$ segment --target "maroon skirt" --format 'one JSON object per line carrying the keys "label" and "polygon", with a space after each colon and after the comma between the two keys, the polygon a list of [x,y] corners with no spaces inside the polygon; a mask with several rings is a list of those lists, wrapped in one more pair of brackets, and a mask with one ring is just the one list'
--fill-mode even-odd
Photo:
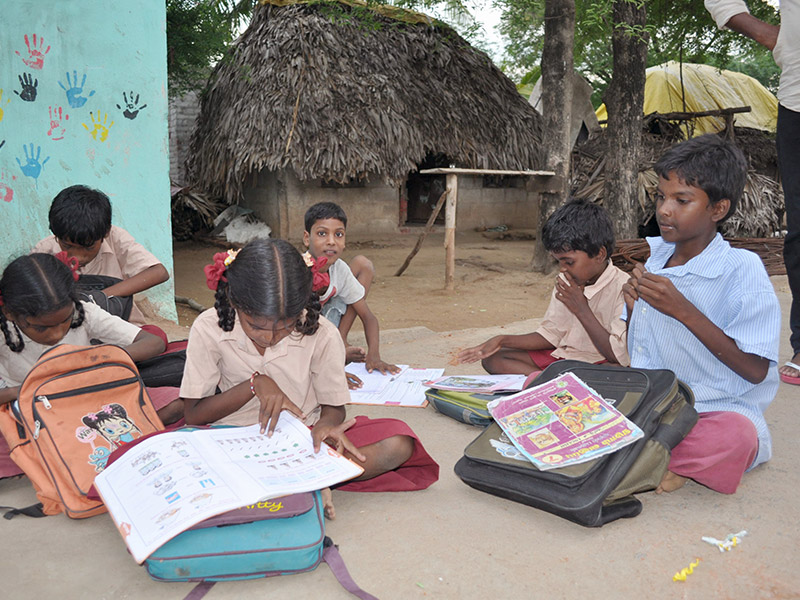
{"label": "maroon skirt", "polygon": [[404,435],[412,438],[415,442],[415,448],[410,458],[398,468],[367,480],[348,482],[334,488],[338,490],[360,492],[412,491],[425,489],[438,480],[439,474],[439,466],[426,451],[421,442],[408,425],[400,420],[387,418],[373,419],[363,416],[356,416],[356,423],[345,432],[349,440],[357,447],[363,447],[397,435]]}

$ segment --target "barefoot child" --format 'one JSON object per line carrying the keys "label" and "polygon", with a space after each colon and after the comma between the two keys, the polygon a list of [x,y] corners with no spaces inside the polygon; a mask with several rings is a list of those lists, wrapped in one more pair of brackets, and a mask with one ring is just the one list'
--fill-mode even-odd
{"label": "barefoot child", "polygon": [[[338,327],[347,348],[347,362],[365,362],[369,373],[376,369],[382,373],[398,373],[399,368],[380,359],[379,347],[379,322],[367,305],[366,296],[374,276],[374,268],[369,260],[359,255],[354,258],[352,268],[340,258],[345,248],[345,234],[347,218],[342,208],[332,202],[314,204],[305,214],[304,244],[315,264],[313,268],[316,276],[315,291],[319,291],[322,305],[322,315]],[[347,336],[357,314],[363,324],[367,347],[366,354],[362,348],[347,346]]]}
{"label": "barefoot child", "polygon": [[[260,423],[263,430],[272,434],[281,410],[288,410],[313,427],[312,434],[316,451],[325,440],[366,469],[358,479],[342,485],[340,489],[355,491],[392,491],[424,489],[438,479],[438,465],[432,460],[408,426],[395,419],[370,419],[360,416],[346,421],[346,406],[350,398],[344,370],[345,349],[339,331],[327,319],[321,319],[318,294],[312,292],[312,273],[297,250],[284,240],[254,240],[237,252],[218,253],[206,270],[209,287],[217,291],[215,307],[200,314],[191,327],[181,394],[185,402],[187,423],[199,425],[218,423],[241,426]],[[332,506],[328,498],[326,512],[332,517]]]}
{"label": "barefoot child", "polygon": [[628,346],[633,367],[670,369],[693,389],[699,421],[686,438],[673,449],[668,471],[656,492],[677,490],[689,478],[722,493],[734,494],[745,471],[771,458],[771,440],[763,412],[774,398],[778,387],[777,361],[780,329],[780,307],[760,257],[746,250],[731,248],[718,232],[718,226],[734,212],[744,187],[748,162],[738,148],[714,134],[694,138],[669,149],[654,167],[659,176],[656,215],[662,236],[647,239],[652,252],[644,267],[637,266],[624,289],[628,315]]}
{"label": "barefoot child", "polygon": [[[158,337],[106,312],[93,304],[79,301],[75,289],[76,273],[58,259],[68,260],[65,253],[58,257],[49,254],[36,253],[14,259],[5,269],[0,280],[0,327],[4,340],[0,347],[0,404],[11,402],[16,399],[21,384],[42,353],[57,344],[63,343],[88,347],[94,339],[124,347],[135,362],[150,358],[164,351],[164,343]],[[154,405],[163,421],[168,423],[177,420],[172,414],[175,410],[182,414],[180,403],[173,402],[177,397],[177,387],[172,395],[162,394],[154,399]],[[0,477],[8,476],[7,466],[11,465],[5,440],[0,436]]]}
{"label": "barefoot child", "polygon": [[[78,285],[79,290],[85,285],[96,288],[96,280],[105,287],[99,292],[109,298],[133,296],[168,280],[170,276],[162,263],[139,243],[125,230],[111,224],[112,210],[108,196],[100,191],[79,184],[62,189],[53,200],[49,213],[49,225],[53,234],[37,243],[32,251],[54,254],[64,251],[78,260],[80,279]],[[145,323],[144,315],[134,302],[130,315],[118,314],[112,299],[109,303],[111,312],[141,326]],[[146,324],[144,329],[163,338],[167,342],[166,336],[160,328]]]}
{"label": "barefoot child", "polygon": [[559,359],[575,359],[593,363],[602,362],[628,364],[624,322],[618,318],[624,306],[622,288],[629,277],[609,261],[615,243],[612,222],[603,207],[584,200],[573,200],[559,207],[545,223],[542,233],[544,246],[559,263],[560,269],[550,304],[539,328],[531,334],[495,336],[481,345],[461,351],[456,358],[462,363],[472,363],[480,359],[485,370],[493,374],[528,374],[542,369]]}

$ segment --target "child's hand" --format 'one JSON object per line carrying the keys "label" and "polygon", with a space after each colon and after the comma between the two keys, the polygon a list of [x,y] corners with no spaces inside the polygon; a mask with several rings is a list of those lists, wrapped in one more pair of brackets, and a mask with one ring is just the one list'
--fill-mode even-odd
{"label": "child's hand", "polygon": [[256,395],[260,402],[259,419],[262,434],[266,432],[268,437],[271,437],[277,424],[281,410],[287,410],[302,420],[306,417],[299,408],[286,396],[275,382],[270,377],[259,374],[254,377],[253,381],[253,385]]}
{"label": "child's hand", "polygon": [[634,303],[639,297],[638,289],[639,287],[639,281],[644,272],[643,264],[636,263],[628,281],[622,286],[623,295],[627,310],[628,315],[632,314]]}
{"label": "child's hand", "polygon": [[365,362],[366,358],[366,351],[363,347],[353,346],[346,346],[346,358],[345,363],[347,364],[351,362]]}
{"label": "child's hand", "polygon": [[357,389],[363,387],[363,382],[360,378],[355,375],[345,371],[348,387],[350,390]]}
{"label": "child's hand", "polygon": [[352,418],[336,426],[328,425],[317,425],[312,430],[312,437],[315,453],[320,451],[322,442],[326,442],[330,444],[341,454],[349,453],[360,461],[365,463],[366,457],[352,443],[347,437],[344,432],[355,424],[356,419]]}
{"label": "child's hand", "polygon": [[588,309],[588,301],[584,294],[583,288],[577,284],[573,276],[564,271],[563,277],[557,277],[555,288],[556,292],[555,296],[572,314],[577,315],[584,310]]}
{"label": "child's hand", "polygon": [[459,363],[473,363],[488,357],[500,350],[501,345],[499,336],[496,336],[484,343],[474,347],[465,349],[459,352],[456,358]]}
{"label": "child's hand", "polygon": [[393,364],[385,362],[379,358],[372,357],[367,355],[365,367],[370,374],[375,370],[377,370],[383,374],[396,374],[400,372],[400,368]]}
{"label": "child's hand", "polygon": [[671,280],[665,277],[656,275],[649,273],[644,273],[639,280],[638,291],[639,297],[656,309],[665,314],[683,322],[682,315],[683,309],[688,301],[675,287]]}

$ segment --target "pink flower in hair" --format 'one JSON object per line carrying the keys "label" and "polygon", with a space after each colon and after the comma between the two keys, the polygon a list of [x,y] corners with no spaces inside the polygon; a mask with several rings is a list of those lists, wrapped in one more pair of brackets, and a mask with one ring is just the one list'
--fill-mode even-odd
{"label": "pink flower in hair", "polygon": [[204,267],[208,288],[214,291],[217,290],[220,280],[227,281],[224,274],[228,267],[235,259],[238,254],[239,250],[229,250],[226,252],[215,253],[213,257],[213,263]]}
{"label": "pink flower in hair", "polygon": [[76,257],[68,255],[67,251],[62,251],[54,255],[57,259],[69,267],[72,272],[73,278],[77,282],[79,278],[78,270],[80,266],[78,259]]}

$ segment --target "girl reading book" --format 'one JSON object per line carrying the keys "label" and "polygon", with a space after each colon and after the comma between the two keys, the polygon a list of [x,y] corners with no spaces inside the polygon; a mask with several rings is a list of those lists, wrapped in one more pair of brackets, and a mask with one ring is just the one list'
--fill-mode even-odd
{"label": "girl reading book", "polygon": [[[208,286],[217,292],[215,306],[197,317],[190,331],[181,395],[185,402],[186,422],[192,424],[261,425],[262,432],[272,435],[280,412],[287,409],[312,428],[315,452],[319,450],[323,440],[365,468],[362,476],[337,488],[352,491],[403,491],[423,489],[438,480],[438,467],[409,427],[401,421],[392,419],[371,419],[361,416],[347,420],[345,406],[350,400],[344,369],[345,347],[336,327],[320,316],[319,296],[312,292],[312,274],[299,252],[284,240],[254,240],[239,251],[215,254],[214,263],[205,268]],[[329,496],[326,500],[326,515],[333,518],[333,507]]]}

